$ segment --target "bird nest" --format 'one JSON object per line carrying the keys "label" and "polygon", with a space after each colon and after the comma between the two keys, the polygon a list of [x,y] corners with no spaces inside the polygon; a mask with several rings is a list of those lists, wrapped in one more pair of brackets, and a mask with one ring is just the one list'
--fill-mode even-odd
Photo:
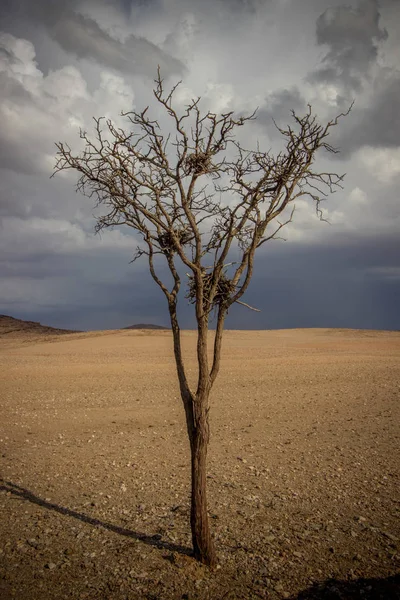
{"label": "bird nest", "polygon": [[196,174],[196,175],[209,172],[211,169],[212,165],[210,157],[207,154],[199,152],[201,153],[195,153],[188,155],[185,160],[185,164],[186,174]]}
{"label": "bird nest", "polygon": [[[176,243],[173,236],[171,231],[166,231],[158,236],[158,241],[160,248],[166,251],[172,252],[176,252]],[[190,233],[188,231],[181,229],[183,230],[174,230],[174,234],[180,244],[183,245],[187,244],[190,241],[191,237]]]}
{"label": "bird nest", "polygon": [[[231,280],[223,273],[222,273],[218,282],[214,297],[211,303],[210,302],[210,297],[212,282],[212,274],[203,273],[204,299],[209,302],[213,308],[222,304],[228,300],[236,290],[236,287]],[[188,292],[186,296],[190,303],[194,304],[196,301],[196,284],[194,276],[190,275],[189,276]]]}

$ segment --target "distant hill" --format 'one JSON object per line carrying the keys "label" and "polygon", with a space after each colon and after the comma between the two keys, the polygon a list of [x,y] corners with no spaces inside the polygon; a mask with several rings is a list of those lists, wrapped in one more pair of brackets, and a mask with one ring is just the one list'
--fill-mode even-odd
{"label": "distant hill", "polygon": [[77,333],[77,331],[61,329],[43,325],[39,322],[27,321],[4,315],[0,315],[0,337],[8,335],[21,334],[45,334],[60,335],[73,333]]}
{"label": "distant hill", "polygon": [[136,324],[122,328],[125,329],[142,329],[161,330],[167,330],[171,328],[167,327],[166,327],[153,324]]}

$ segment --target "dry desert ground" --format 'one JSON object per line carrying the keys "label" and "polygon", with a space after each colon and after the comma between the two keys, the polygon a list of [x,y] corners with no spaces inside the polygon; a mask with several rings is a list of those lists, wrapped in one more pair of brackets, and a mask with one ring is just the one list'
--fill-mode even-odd
{"label": "dry desert ground", "polygon": [[[1,456],[0,509],[0,598],[25,600],[98,599],[245,599],[249,598],[344,599],[400,598],[400,522],[399,468],[400,332],[306,329],[271,331],[226,331],[221,372],[213,391],[209,459],[209,507],[213,533],[221,564],[214,572],[196,563],[190,556],[189,503],[189,456],[183,409],[179,398],[169,331],[111,331],[54,335],[23,331],[0,337]],[[189,375],[195,376],[195,333],[186,330],[183,341]]]}

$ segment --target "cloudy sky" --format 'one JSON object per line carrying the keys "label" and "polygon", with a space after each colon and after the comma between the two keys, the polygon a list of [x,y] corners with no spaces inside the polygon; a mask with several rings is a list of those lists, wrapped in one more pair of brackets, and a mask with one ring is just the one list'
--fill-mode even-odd
{"label": "cloudy sky", "polygon": [[[141,109],[151,101],[151,88],[158,64],[168,84],[183,80],[176,102],[182,107],[189,98],[201,95],[204,107],[217,112],[258,110],[258,121],[248,126],[246,142],[274,149],[278,142],[272,119],[283,125],[289,121],[291,108],[301,113],[310,102],[322,122],[356,102],[350,115],[336,128],[331,141],[342,150],[338,156],[321,156],[320,166],[346,175],[344,190],[329,198],[324,210],[330,224],[320,222],[308,202],[297,202],[294,222],[285,231],[286,242],[273,241],[260,248],[254,279],[245,299],[262,310],[258,314],[236,306],[228,316],[228,328],[341,327],[400,329],[400,4],[399,0],[98,0],[3,0],[0,5],[0,313],[56,326],[83,329],[116,328],[139,322],[168,323],[164,297],[148,275],[145,263],[130,263],[137,243],[130,231],[114,229],[95,236],[92,201],[74,192],[74,174],[50,178],[55,162],[55,141],[77,142],[79,127],[90,129],[92,116],[105,116],[118,121],[120,110]],[[195,326],[191,309],[183,298],[180,309],[183,327]]]}

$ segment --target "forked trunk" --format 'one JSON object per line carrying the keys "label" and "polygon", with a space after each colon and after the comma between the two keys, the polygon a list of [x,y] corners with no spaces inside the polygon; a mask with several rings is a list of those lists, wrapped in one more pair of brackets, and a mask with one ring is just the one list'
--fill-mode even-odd
{"label": "forked trunk", "polygon": [[192,393],[188,385],[183,364],[180,337],[180,331],[176,314],[176,304],[171,302],[169,307],[174,341],[174,350],[182,400],[185,408],[186,420],[191,452],[191,526],[193,547],[195,559],[213,568],[217,564],[217,560],[213,542],[211,536],[207,511],[206,464],[209,437],[208,404],[210,389],[207,360],[207,327],[200,328],[198,342],[199,368],[200,372],[198,389],[196,394]]}
{"label": "forked trunk", "polygon": [[213,541],[211,537],[207,508],[207,490],[206,467],[207,451],[209,436],[207,415],[203,413],[196,425],[191,442],[191,483],[192,487],[191,492],[191,521],[192,539],[195,559],[211,567],[217,566],[217,559]]}

